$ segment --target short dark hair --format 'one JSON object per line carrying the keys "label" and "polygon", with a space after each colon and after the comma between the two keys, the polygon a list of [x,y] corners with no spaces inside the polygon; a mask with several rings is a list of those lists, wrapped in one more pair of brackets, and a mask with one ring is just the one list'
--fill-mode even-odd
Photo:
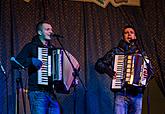
{"label": "short dark hair", "polygon": [[135,35],[137,35],[137,33],[135,27],[132,25],[127,25],[123,27],[122,31],[122,35],[124,35],[124,30],[128,28],[132,28],[135,32]]}
{"label": "short dark hair", "polygon": [[48,20],[44,20],[39,22],[38,22],[36,26],[36,32],[38,32],[38,30],[41,30],[42,26],[44,23],[48,23],[49,25],[49,21]]}

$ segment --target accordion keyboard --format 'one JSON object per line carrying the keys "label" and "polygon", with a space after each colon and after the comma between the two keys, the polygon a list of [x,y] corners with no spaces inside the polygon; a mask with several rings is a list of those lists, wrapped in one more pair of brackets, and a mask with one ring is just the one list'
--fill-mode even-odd
{"label": "accordion keyboard", "polygon": [[48,63],[49,63],[48,59],[49,61],[48,57],[49,59],[48,54],[48,48],[38,48],[38,60],[39,58],[42,62],[43,63],[42,66],[38,71],[38,84],[47,85],[48,85],[48,73],[49,75],[48,71],[49,67],[50,67]]}
{"label": "accordion keyboard", "polygon": [[122,78],[123,74],[124,70],[123,72],[124,68],[124,55],[117,55],[119,56],[115,56],[115,60],[114,64],[115,62],[114,66],[114,70],[116,73],[116,77],[113,77],[112,82],[112,89],[121,89],[122,88],[123,76]]}

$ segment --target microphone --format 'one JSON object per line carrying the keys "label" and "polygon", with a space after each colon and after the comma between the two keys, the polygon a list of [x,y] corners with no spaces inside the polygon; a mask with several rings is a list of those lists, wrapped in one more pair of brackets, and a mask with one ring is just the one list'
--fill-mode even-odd
{"label": "microphone", "polygon": [[64,38],[62,35],[58,35],[58,34],[53,33],[49,36],[51,37]]}
{"label": "microphone", "polygon": [[6,74],[5,70],[1,63],[1,60],[0,62],[0,66],[3,73]]}
{"label": "microphone", "polygon": [[138,39],[133,39],[129,41],[130,43],[130,45],[135,45],[137,40]]}
{"label": "microphone", "polygon": [[19,68],[25,69],[25,67],[18,62],[15,58],[16,57],[11,57],[10,61],[14,62],[19,66],[21,67]]}
{"label": "microphone", "polygon": [[137,40],[138,39],[133,39],[128,42],[132,43],[135,43]]}
{"label": "microphone", "polygon": [[133,39],[129,41],[130,43],[138,41],[136,40],[138,39]]}

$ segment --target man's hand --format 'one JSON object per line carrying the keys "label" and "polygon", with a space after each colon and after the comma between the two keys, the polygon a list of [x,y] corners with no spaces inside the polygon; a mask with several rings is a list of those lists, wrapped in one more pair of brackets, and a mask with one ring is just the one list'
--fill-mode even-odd
{"label": "man's hand", "polygon": [[114,70],[113,79],[116,79],[117,75],[117,74]]}
{"label": "man's hand", "polygon": [[37,68],[35,69],[40,69],[43,63],[42,62],[42,61],[37,58],[32,58],[32,64]]}
{"label": "man's hand", "polygon": [[143,72],[144,78],[147,78],[148,77],[148,73],[147,68],[144,68]]}

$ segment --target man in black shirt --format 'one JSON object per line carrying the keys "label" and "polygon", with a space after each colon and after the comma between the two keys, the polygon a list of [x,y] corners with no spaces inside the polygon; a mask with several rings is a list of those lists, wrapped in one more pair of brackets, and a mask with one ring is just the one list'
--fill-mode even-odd
{"label": "man in black shirt", "polygon": [[20,62],[26,68],[28,68],[28,73],[29,77],[28,82],[28,98],[29,96],[31,114],[60,114],[60,107],[53,90],[52,86],[38,84],[38,78],[37,73],[38,71],[41,67],[43,63],[42,61],[38,59],[38,47],[45,48],[45,47],[48,48],[55,47],[50,43],[51,39],[51,34],[53,33],[52,26],[46,21],[42,21],[37,24],[36,29],[37,35],[33,37],[32,41],[24,46],[20,53],[17,55],[16,60]]}
{"label": "man in black shirt", "polygon": [[[120,41],[118,46],[114,48],[109,51],[102,57],[98,59],[95,65],[95,70],[101,74],[105,74],[104,73],[108,74],[111,78],[115,79],[118,74],[114,71],[114,61],[115,55],[125,55],[126,58],[129,55],[134,55],[139,54],[143,57],[144,56],[146,57],[145,53],[138,49],[138,46],[135,44],[137,39],[134,27],[133,27],[129,25],[127,26],[125,26],[123,30],[123,37]],[[137,85],[137,86],[129,84],[125,84],[124,79],[123,83],[121,79],[120,81],[124,84],[122,86],[121,84],[121,89],[114,90],[115,96],[115,101],[114,106],[115,104],[114,114],[141,114],[142,108],[142,101],[143,93],[145,86],[141,86]],[[149,77],[147,68],[144,68],[143,74],[144,78],[148,79],[148,77]],[[141,77],[139,73],[137,77]]]}

